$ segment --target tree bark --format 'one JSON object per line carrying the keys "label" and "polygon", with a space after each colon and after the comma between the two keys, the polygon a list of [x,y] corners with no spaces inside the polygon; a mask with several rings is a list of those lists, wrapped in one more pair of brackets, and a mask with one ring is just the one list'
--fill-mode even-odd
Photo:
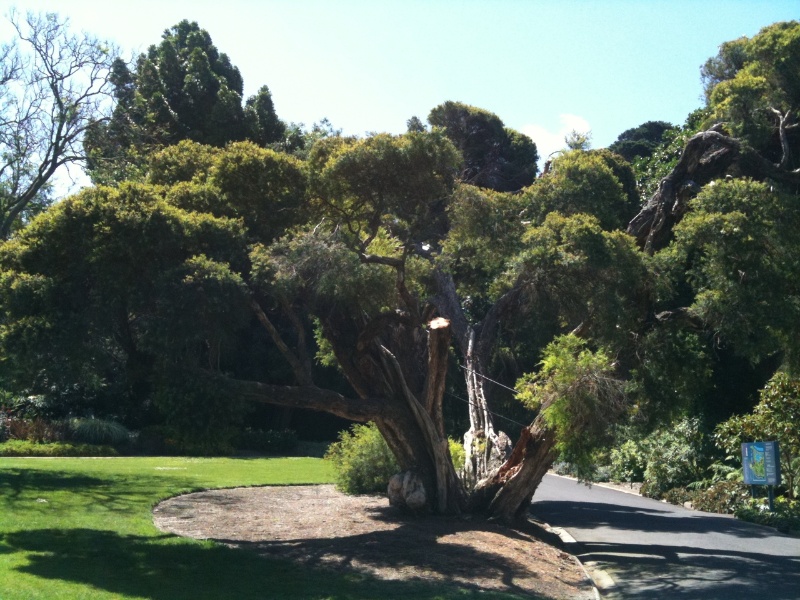
{"label": "tree bark", "polygon": [[673,170],[660,182],[657,190],[640,212],[629,223],[627,231],[636,238],[641,248],[651,254],[667,245],[672,238],[672,230],[686,212],[688,203],[700,190],[703,185],[716,178],[723,176],[730,167],[740,156],[741,144],[737,139],[725,135],[715,128],[697,134],[689,140]]}
{"label": "tree bark", "polygon": [[557,457],[555,433],[545,423],[540,414],[531,425],[523,429],[520,437],[507,461],[486,478],[479,483],[470,499],[469,508],[474,511],[485,514],[493,519],[509,523],[524,519],[533,496],[541,481]]}
{"label": "tree bark", "polygon": [[[701,132],[689,139],[678,162],[669,174],[661,181],[657,190],[641,210],[629,223],[627,232],[635,237],[640,247],[651,254],[665,247],[672,238],[672,231],[688,209],[688,202],[708,183],[727,175],[748,177],[761,181],[768,178],[781,183],[800,186],[800,171],[791,171],[784,168],[789,160],[788,147],[784,148],[782,160],[776,165],[738,139],[724,134],[721,125],[717,125],[706,131]],[[789,126],[784,123],[782,145],[785,141],[785,129]]]}

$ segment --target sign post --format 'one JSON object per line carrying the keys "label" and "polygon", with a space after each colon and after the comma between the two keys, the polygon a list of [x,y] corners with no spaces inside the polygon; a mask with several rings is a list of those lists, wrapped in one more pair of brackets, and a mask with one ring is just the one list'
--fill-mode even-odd
{"label": "sign post", "polygon": [[769,506],[770,511],[774,511],[774,486],[780,485],[781,481],[779,447],[776,441],[744,443],[741,446],[745,484],[753,486],[760,485],[767,486]]}

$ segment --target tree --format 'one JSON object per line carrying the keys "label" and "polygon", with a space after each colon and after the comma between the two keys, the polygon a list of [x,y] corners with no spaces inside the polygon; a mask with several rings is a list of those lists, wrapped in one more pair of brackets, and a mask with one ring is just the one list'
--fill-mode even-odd
{"label": "tree", "polygon": [[70,32],[68,21],[50,13],[42,15],[29,14],[23,19],[13,12],[10,18],[18,37],[0,50],[0,152],[2,159],[0,170],[0,238],[7,239],[13,231],[51,203],[51,181],[56,172],[64,166],[82,163],[86,158],[82,146],[84,136],[90,128],[103,121],[110,90],[109,78],[114,47],[86,34],[76,35]]}
{"label": "tree", "polygon": [[605,150],[597,151],[575,150],[561,154],[553,160],[547,173],[523,192],[529,199],[531,216],[541,223],[547,213],[555,211],[565,214],[587,213],[596,216],[604,227],[609,230],[621,228],[634,216],[639,206],[633,173],[629,165],[619,157]]}
{"label": "tree", "polygon": [[[376,135],[361,140],[329,136],[315,143],[303,168],[293,159],[242,142],[217,150],[187,142],[163,150],[151,162],[152,184],[125,184],[116,190],[100,187],[66,201],[36,221],[0,257],[6,283],[0,287],[5,325],[0,334],[4,356],[17,355],[11,374],[21,387],[67,386],[91,372],[100,388],[114,365],[124,365],[125,380],[168,418],[186,421],[189,415],[219,415],[221,398],[316,409],[361,422],[373,420],[404,471],[392,486],[393,501],[413,509],[453,513],[468,508],[511,521],[521,515],[547,465],[538,459],[553,456],[552,431],[533,421],[513,454],[511,440],[495,428],[490,405],[492,394],[487,378],[501,346],[507,345],[525,368],[532,368],[552,336],[571,331],[615,345],[636,324],[633,306],[641,264],[631,239],[620,232],[605,232],[593,217],[551,215],[542,223],[524,223],[519,209],[523,196],[455,186],[459,154],[441,130],[396,136]],[[451,341],[464,368],[464,388],[470,401],[470,429],[466,437],[473,503],[452,468],[444,422],[444,402]],[[246,379],[228,358],[242,328],[255,323],[290,367],[289,381]],[[469,229],[483,237],[472,246],[478,254],[495,253],[483,261],[486,293],[472,308],[463,293],[479,281],[475,269],[448,269]],[[320,359],[337,365],[352,391],[350,395],[315,384],[314,352]],[[305,171],[308,175],[306,210],[289,210],[298,220],[274,219],[302,182],[290,174]],[[67,253],[63,243],[74,234],[82,243]],[[485,214],[493,215],[495,226],[478,227]],[[198,417],[194,431],[209,434]],[[537,331],[533,343],[526,334],[532,326]]]}
{"label": "tree", "polygon": [[[67,394],[70,389],[87,399],[111,395],[116,403],[110,413],[140,421],[143,408],[154,401],[154,389],[167,390],[159,382],[175,381],[176,373],[200,366],[213,372],[225,367],[226,350],[249,315],[249,298],[235,267],[246,260],[242,227],[237,221],[184,211],[167,204],[156,187],[128,183],[118,189],[92,187],[52,207],[0,249],[3,272],[1,279],[4,321],[1,340],[3,354],[16,357],[4,365],[4,378],[31,394]],[[201,413],[195,411],[193,418],[202,423]],[[216,399],[224,406],[224,395]]]}
{"label": "tree", "polygon": [[760,181],[769,180],[793,190],[800,182],[800,175],[794,162],[799,139],[795,121],[800,95],[796,74],[800,64],[800,23],[794,21],[767,26],[751,39],[744,38],[721,45],[719,54],[708,61],[703,69],[708,118],[701,129],[687,140],[679,158],[639,214],[630,223],[628,229],[645,249],[652,252],[669,244],[673,228],[687,211],[688,202],[709,182],[727,176],[737,177],[746,176]]}
{"label": "tree", "polygon": [[640,157],[646,158],[651,156],[656,149],[664,140],[664,134],[668,131],[675,129],[672,124],[662,121],[648,121],[634,128],[629,129],[620,134],[616,140],[607,149],[623,157],[630,162]]}
{"label": "tree", "polygon": [[164,32],[161,42],[139,56],[133,69],[119,58],[114,63],[112,80],[117,103],[110,121],[92,129],[87,139],[91,175],[96,182],[107,183],[123,180],[142,170],[147,154],[156,149],[185,140],[221,147],[230,142],[248,139],[262,146],[283,141],[287,127],[277,118],[269,89],[265,85],[242,106],[243,82],[241,74],[225,53],[221,53],[213,43],[209,33],[196,23],[184,20]]}
{"label": "tree", "polygon": [[499,191],[515,191],[531,184],[537,173],[538,154],[535,143],[525,135],[505,127],[502,121],[491,112],[461,103],[449,101],[432,109],[427,120],[432,126],[441,128],[462,154],[464,161],[460,179],[471,184]]}

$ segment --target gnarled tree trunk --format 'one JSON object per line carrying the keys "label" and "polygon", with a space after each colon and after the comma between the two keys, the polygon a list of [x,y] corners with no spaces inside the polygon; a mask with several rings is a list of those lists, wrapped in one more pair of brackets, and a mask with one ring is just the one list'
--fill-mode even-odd
{"label": "gnarled tree trunk", "polygon": [[524,428],[508,460],[486,478],[479,482],[470,499],[470,509],[504,522],[511,522],[524,518],[536,490],[557,457],[555,434],[546,424],[540,414],[529,427]]}

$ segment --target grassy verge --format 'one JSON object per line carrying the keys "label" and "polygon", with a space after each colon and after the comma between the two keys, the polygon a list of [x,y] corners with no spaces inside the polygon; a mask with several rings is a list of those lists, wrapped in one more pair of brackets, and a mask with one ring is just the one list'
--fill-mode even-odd
{"label": "grassy verge", "polygon": [[515,596],[399,582],[382,582],[366,577],[305,570],[283,561],[265,559],[245,551],[230,549],[218,544],[180,538],[160,532],[152,524],[151,507],[161,499],[191,490],[248,485],[286,485],[330,482],[333,476],[328,464],[316,458],[239,459],[149,458],[4,458],[0,459],[0,599],[5,600],[94,600],[259,599],[323,599],[412,598],[416,599],[511,598]]}

